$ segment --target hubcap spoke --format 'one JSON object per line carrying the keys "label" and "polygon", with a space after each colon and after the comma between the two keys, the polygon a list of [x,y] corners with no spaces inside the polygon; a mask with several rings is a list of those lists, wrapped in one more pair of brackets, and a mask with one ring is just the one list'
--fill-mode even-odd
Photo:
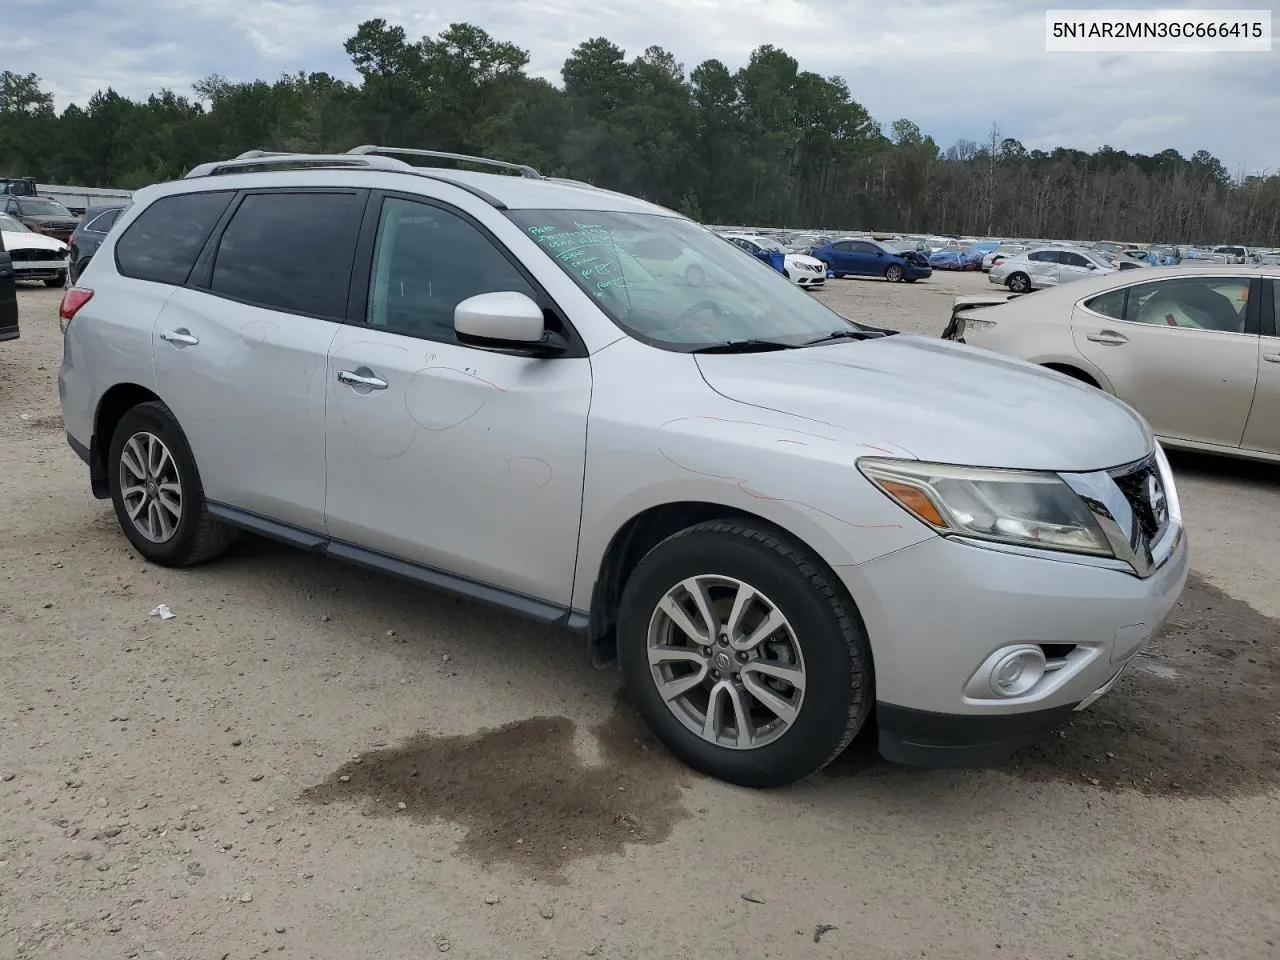
{"label": "hubcap spoke", "polygon": [[771,609],[763,621],[747,636],[731,640],[732,645],[736,650],[749,651],[754,649],[765,639],[787,624],[786,620],[777,609]]}
{"label": "hubcap spoke", "polygon": [[784,681],[802,693],[805,688],[805,676],[804,671],[791,666],[763,660],[755,660],[743,665],[742,670],[745,684],[749,673],[758,673]]}
{"label": "hubcap spoke", "polygon": [[744,688],[750,695],[773,713],[787,725],[793,723],[798,714],[798,708],[759,681],[751,673],[744,673],[742,679]]}
{"label": "hubcap spoke", "polygon": [[692,599],[705,626],[705,637],[714,638],[720,629],[720,621],[712,609],[712,603],[707,591],[707,587],[700,578],[691,578],[684,581],[681,585]]}
{"label": "hubcap spoke", "polygon": [[665,645],[649,648],[649,661],[651,665],[674,662],[680,662],[691,663],[705,667],[707,663],[707,659],[699,650],[688,647]]}
{"label": "hubcap spoke", "polygon": [[669,701],[687,694],[693,689],[703,683],[707,676],[707,672],[705,668],[699,671],[670,680],[660,686],[659,691],[665,701]]}
{"label": "hubcap spoke", "polygon": [[688,616],[682,606],[668,594],[663,599],[660,604],[662,610],[676,627],[694,642],[705,645],[709,642],[709,636],[705,630],[700,630]]}

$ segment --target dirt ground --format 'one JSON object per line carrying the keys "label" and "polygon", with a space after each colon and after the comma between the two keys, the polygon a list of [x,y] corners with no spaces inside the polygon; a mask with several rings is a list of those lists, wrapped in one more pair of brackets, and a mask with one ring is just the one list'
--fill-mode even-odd
{"label": "dirt ground", "polygon": [[[259,540],[246,540],[219,562],[184,573],[145,566],[120,534],[109,504],[90,497],[86,471],[66,446],[56,398],[58,290],[21,289],[22,339],[0,346],[0,498],[9,504],[0,527],[0,958],[288,958],[398,960],[436,955],[511,960],[592,956],[620,960],[834,957],[867,960],[994,957],[1111,960],[1280,958],[1280,470],[1198,458],[1174,460],[1192,541],[1194,576],[1167,629],[1114,691],[1063,730],[998,770],[923,772],[884,765],[859,742],[825,774],[775,793],[740,790],[690,774],[655,746],[620,698],[617,674],[592,670],[578,638]],[[941,276],[913,285],[834,280],[820,297],[856,320],[938,334],[955,292],[988,289],[982,275]],[[161,602],[176,614],[166,623],[148,614]]]}

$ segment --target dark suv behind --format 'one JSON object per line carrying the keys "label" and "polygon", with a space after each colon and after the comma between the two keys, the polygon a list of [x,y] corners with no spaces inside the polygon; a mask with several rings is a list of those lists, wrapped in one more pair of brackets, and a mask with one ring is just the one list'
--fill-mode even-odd
{"label": "dark suv behind", "polygon": [[74,284],[120,215],[127,207],[123,205],[89,207],[70,238],[70,279]]}
{"label": "dark suv behind", "polygon": [[11,259],[5,248],[3,232],[0,232],[0,342],[17,339],[19,335],[18,310],[16,295],[16,281]]}

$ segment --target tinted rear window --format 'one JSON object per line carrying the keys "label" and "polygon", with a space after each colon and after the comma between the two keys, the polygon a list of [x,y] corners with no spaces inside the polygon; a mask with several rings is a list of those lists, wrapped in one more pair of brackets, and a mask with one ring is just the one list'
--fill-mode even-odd
{"label": "tinted rear window", "polygon": [[259,193],[246,196],[222,234],[212,276],[211,292],[267,308],[333,319],[344,318],[355,247],[365,202],[364,194],[352,193]]}
{"label": "tinted rear window", "polygon": [[118,240],[115,251],[118,269],[123,275],[138,279],[171,284],[184,284],[203,246],[234,194],[228,191],[221,192],[181,194],[159,199],[142,212]]}

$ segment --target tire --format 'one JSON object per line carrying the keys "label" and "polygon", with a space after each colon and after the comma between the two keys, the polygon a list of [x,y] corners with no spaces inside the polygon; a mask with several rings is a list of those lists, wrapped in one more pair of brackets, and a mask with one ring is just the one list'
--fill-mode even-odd
{"label": "tire", "polygon": [[[224,551],[232,539],[232,528],[208,514],[201,481],[187,440],[171,411],[162,402],[152,401],[130,408],[120,420],[110,441],[107,469],[110,494],[121,528],[138,553],[150,562],[169,567],[185,567],[209,561]],[[125,480],[139,480],[137,466],[158,479],[155,483],[145,481],[129,485],[146,489],[140,494],[126,493]],[[141,502],[155,502],[155,510],[144,506],[135,522],[129,511]],[[175,481],[178,509],[172,511]],[[159,462],[159,470],[149,469]],[[168,497],[161,497],[168,487]]]}
{"label": "tire", "polygon": [[56,288],[65,287],[67,283],[67,271],[63,270],[55,277],[47,278],[43,281],[47,288]]}
{"label": "tire", "polygon": [[903,280],[904,274],[902,267],[896,264],[890,264],[885,271],[884,276],[886,280],[897,283]]}
{"label": "tire", "polygon": [[703,269],[696,264],[692,264],[686,270],[684,276],[686,283],[690,286],[697,286],[702,284],[705,280],[705,273]]}
{"label": "tire", "polygon": [[[774,532],[737,521],[708,521],[675,534],[654,547],[638,564],[624,587],[619,613],[618,640],[619,661],[629,697],[652,731],[673,754],[697,771],[737,785],[761,788],[782,786],[816,773],[840,754],[864,725],[874,700],[872,658],[862,621],[843,593],[801,549]],[[743,618],[754,630],[769,608],[783,617],[783,622],[749,652],[735,652],[723,636],[705,647],[695,643],[662,608],[663,601],[673,597],[691,626],[700,620],[682,583],[704,583],[718,624],[728,619],[737,585],[746,584],[755,595]],[[710,710],[712,689],[720,709],[719,744],[699,733]],[[789,722],[750,692],[753,687],[796,709]],[[798,664],[804,689],[784,684],[776,675],[752,667],[794,670]],[[734,700],[755,711],[744,723],[726,723],[728,716],[739,717]],[[652,649],[676,650],[676,655],[654,666],[649,663]],[[658,683],[686,683],[678,695],[664,698]],[[750,723],[757,745],[737,741],[738,728]],[[715,678],[712,668],[728,671]]]}
{"label": "tire", "polygon": [[1006,281],[1006,285],[1011,292],[1018,293],[1024,293],[1030,291],[1030,280],[1028,275],[1022,272],[1015,272],[1008,277]]}

